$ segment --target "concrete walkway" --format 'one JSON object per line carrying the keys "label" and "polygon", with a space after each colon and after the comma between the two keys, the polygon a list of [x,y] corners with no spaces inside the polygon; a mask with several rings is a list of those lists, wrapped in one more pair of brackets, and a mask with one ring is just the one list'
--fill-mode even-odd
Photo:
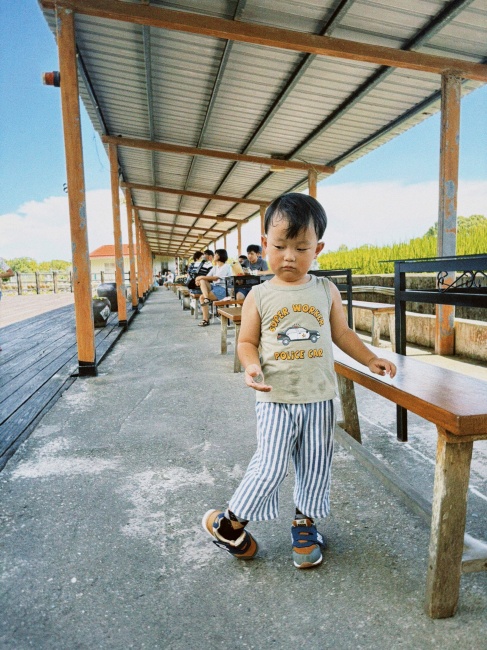
{"label": "concrete walkway", "polygon": [[[241,477],[255,446],[254,397],[232,370],[232,345],[226,358],[219,355],[220,326],[200,329],[171,292],[157,291],[101,366],[99,377],[74,382],[0,474],[0,649],[130,649],[193,650],[246,648],[377,649],[483,648],[487,633],[487,573],[463,576],[458,613],[451,619],[433,621],[422,613],[429,528],[361,467],[353,457],[336,446],[331,517],[320,526],[330,542],[322,567],[306,572],[292,568],[289,523],[292,517],[292,475],[282,489],[280,520],[250,525],[261,546],[258,558],[248,563],[238,562],[214,546],[200,527],[201,515],[210,507],[224,505]],[[379,454],[387,459],[430,499],[435,435],[424,421],[411,422],[411,441],[404,448],[393,441],[394,410],[360,392],[358,398],[367,438],[385,440]],[[485,534],[486,447],[475,453],[472,483],[480,496],[473,493],[467,528],[472,535]],[[419,437],[423,441],[419,456],[410,451]]]}

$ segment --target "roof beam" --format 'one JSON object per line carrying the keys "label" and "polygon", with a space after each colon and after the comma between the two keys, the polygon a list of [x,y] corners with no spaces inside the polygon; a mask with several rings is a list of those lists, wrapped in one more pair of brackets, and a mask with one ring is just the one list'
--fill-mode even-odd
{"label": "roof beam", "polygon": [[224,230],[217,230],[212,227],[198,227],[190,225],[180,224],[169,222],[158,221],[158,222],[140,219],[140,222],[144,224],[158,226],[167,226],[171,228],[178,228],[185,229],[191,231],[203,232],[207,233],[211,230],[212,233],[227,234],[228,231]]}
{"label": "roof beam", "polygon": [[110,144],[152,151],[166,152],[194,156],[212,157],[231,161],[235,161],[267,166],[287,170],[302,170],[307,171],[311,169],[320,173],[331,174],[336,170],[333,167],[324,165],[267,157],[235,153],[217,150],[166,143],[140,139],[130,138],[119,136],[102,136],[102,142],[106,144]]}
{"label": "roof beam", "polygon": [[[268,201],[264,199],[255,199],[234,197],[222,195],[215,195],[207,193],[156,186],[147,185],[135,183],[121,183],[121,188],[126,188],[157,192],[195,197],[220,201],[227,201],[233,203],[241,203],[255,205],[267,205]],[[210,217],[217,219],[216,217]]]}
{"label": "roof beam", "polygon": [[197,34],[300,52],[402,68],[438,74],[453,72],[462,77],[487,82],[487,65],[448,57],[444,57],[351,41],[256,24],[230,20],[217,17],[165,9],[156,6],[120,2],[116,0],[41,0],[41,5],[48,10],[61,6],[70,9],[76,13],[170,30]]}
{"label": "roof beam", "polygon": [[[170,214],[180,216],[185,216],[197,219],[207,219],[219,222],[247,223],[248,219],[239,219],[226,217],[225,215],[214,215],[199,213],[193,213],[175,210],[176,211],[162,208],[155,208],[144,206],[139,206],[133,205],[133,208],[140,211],[145,211]],[[209,228],[205,228],[207,231]]]}

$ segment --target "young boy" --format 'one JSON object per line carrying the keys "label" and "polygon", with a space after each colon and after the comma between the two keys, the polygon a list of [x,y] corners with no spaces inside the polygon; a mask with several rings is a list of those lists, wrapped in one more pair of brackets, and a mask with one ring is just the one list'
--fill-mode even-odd
{"label": "young boy", "polygon": [[[255,275],[264,275],[269,273],[269,268],[267,262],[260,257],[261,247],[255,244],[250,244],[247,248],[248,263],[243,267],[244,273]],[[244,300],[249,293],[252,287],[240,287],[236,295],[236,299]]]}
{"label": "young boy", "polygon": [[333,449],[335,380],[331,342],[376,374],[395,376],[395,365],[375,355],[347,325],[338,288],[326,279],[308,275],[308,269],[325,245],[320,241],[327,224],[326,213],[314,198],[298,193],[290,193],[277,198],[266,211],[263,244],[275,278],[253,288],[243,305],[238,351],[245,373],[245,384],[256,391],[256,404],[258,447],[239,486],[230,501],[226,511],[210,510],[203,517],[203,527],[213,538],[213,542],[239,559],[251,559],[258,552],[257,542],[245,528],[247,522],[274,519],[278,514],[278,493],[292,457],[296,476],[294,495],[296,514],[291,526],[293,564],[301,570],[321,564],[325,541],[314,525],[314,518],[328,516],[331,469]]}

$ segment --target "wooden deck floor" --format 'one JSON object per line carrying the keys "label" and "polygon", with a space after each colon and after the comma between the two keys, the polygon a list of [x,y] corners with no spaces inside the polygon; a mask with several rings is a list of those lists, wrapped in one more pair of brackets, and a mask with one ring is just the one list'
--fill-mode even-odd
{"label": "wooden deck floor", "polygon": [[[75,379],[78,368],[74,313],[74,305],[67,305],[0,328],[0,339],[2,350],[0,354],[0,471],[22,442],[30,433],[44,414]],[[112,314],[106,327],[95,330],[97,365],[102,360],[122,333],[123,329],[119,327],[117,313]],[[136,312],[128,311],[129,322],[134,317]]]}

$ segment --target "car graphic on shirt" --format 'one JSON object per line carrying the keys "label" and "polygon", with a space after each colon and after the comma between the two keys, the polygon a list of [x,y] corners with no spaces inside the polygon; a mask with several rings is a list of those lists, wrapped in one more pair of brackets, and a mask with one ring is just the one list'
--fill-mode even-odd
{"label": "car graphic on shirt", "polygon": [[277,336],[277,340],[282,342],[284,346],[287,345],[292,341],[307,340],[311,340],[313,343],[317,341],[320,336],[320,332],[315,330],[309,330],[303,327],[293,326],[282,332],[278,332]]}

